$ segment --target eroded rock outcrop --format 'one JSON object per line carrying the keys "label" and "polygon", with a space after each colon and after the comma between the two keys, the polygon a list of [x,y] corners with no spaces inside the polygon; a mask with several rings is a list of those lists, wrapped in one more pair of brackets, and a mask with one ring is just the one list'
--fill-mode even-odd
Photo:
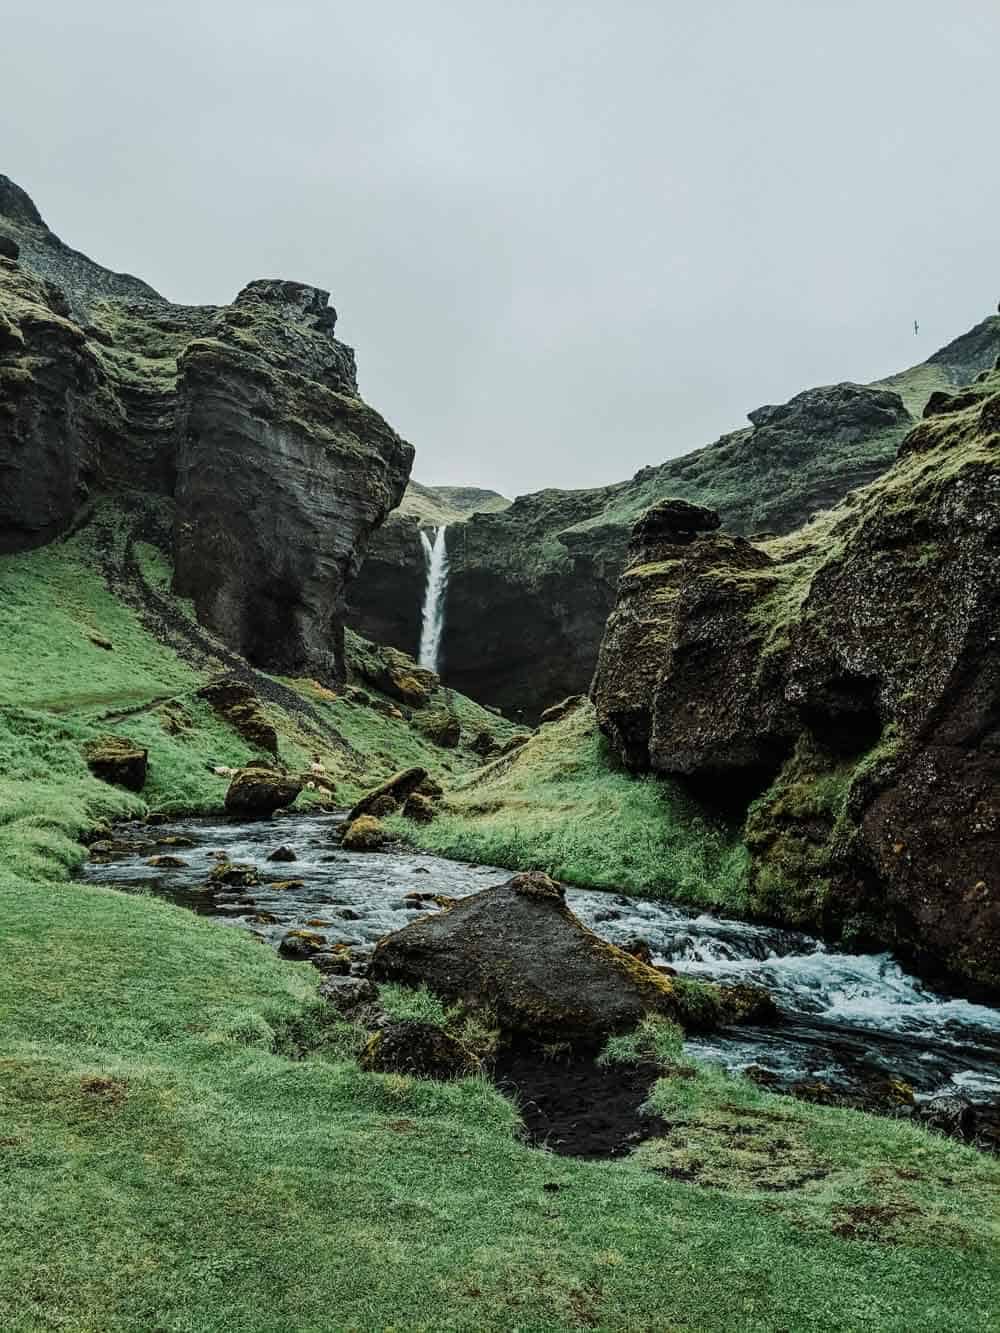
{"label": "eroded rock outcrop", "polygon": [[0,443],[0,551],[21,549],[53,539],[75,520],[90,492],[146,491],[175,501],[173,548],[177,592],[194,600],[200,621],[257,667],[334,679],[344,678],[344,589],[361,564],[370,534],[403,496],[414,452],[358,394],[352,350],[334,337],[336,316],[324,291],[306,284],[269,279],[252,282],[226,307],[175,306],[138,279],[113,273],[66,246],[50,231],[27,195],[4,176],[0,181]]}
{"label": "eroded rock outcrop", "polygon": [[896,946],[929,969],[995,993],[1000,986],[1000,465],[1000,371],[978,375],[973,391],[942,403],[906,436],[892,470],[792,536],[753,544],[715,531],[683,544],[653,539],[639,527],[602,648],[593,694],[601,727],[630,768],[681,777],[702,797],[747,811],[745,833],[752,856],[751,895],[759,911],[866,943]]}

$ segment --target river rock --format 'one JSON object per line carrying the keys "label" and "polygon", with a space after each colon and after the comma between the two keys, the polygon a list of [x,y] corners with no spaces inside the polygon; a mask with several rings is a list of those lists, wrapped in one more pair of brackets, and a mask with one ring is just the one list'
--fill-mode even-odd
{"label": "river rock", "polygon": [[366,977],[344,975],[326,977],[319,987],[318,995],[340,1011],[346,1014],[360,1005],[372,1004],[376,1001],[378,992],[374,984]]}
{"label": "river rock", "polygon": [[297,855],[291,847],[283,844],[271,851],[266,858],[269,862],[294,862],[298,860]]}
{"label": "river rock", "polygon": [[361,816],[370,814],[374,805],[383,797],[390,797],[398,806],[404,804],[410,795],[429,778],[426,769],[419,767],[412,767],[396,774],[361,798],[349,812],[348,823],[352,822]]}
{"label": "river rock", "polygon": [[343,834],[341,845],[345,850],[367,852],[379,850],[385,842],[386,835],[378,819],[371,815],[361,815],[348,823]]}
{"label": "river rock", "polygon": [[297,798],[302,789],[300,780],[270,768],[251,766],[239,769],[232,779],[225,798],[225,808],[228,813],[252,817],[264,817],[273,814],[275,810],[291,805]]}
{"label": "river rock", "polygon": [[566,905],[563,889],[543,874],[526,872],[498,886],[459,900],[449,911],[420,919],[378,942],[371,964],[372,978],[417,986],[423,984],[446,1001],[460,1000],[494,1008],[501,1028],[544,1041],[562,1041],[594,1045],[611,1033],[632,1028],[648,1010],[678,1016],[672,984],[658,973],[587,930]]}
{"label": "river rock", "polygon": [[112,735],[103,737],[85,744],[83,752],[88,767],[95,777],[112,784],[123,786],[137,793],[142,790],[146,781],[148,761],[148,751],[126,738]]}

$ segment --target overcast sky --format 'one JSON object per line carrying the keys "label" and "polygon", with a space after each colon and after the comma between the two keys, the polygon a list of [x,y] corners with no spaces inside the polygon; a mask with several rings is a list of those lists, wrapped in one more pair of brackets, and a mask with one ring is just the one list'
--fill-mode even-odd
{"label": "overcast sky", "polygon": [[101,262],[140,275],[175,301],[225,303],[252,277],[286,275],[328,288],[340,315],[338,334],[357,348],[362,392],[417,449],[417,479],[523,490],[611,482],[743,424],[746,411],[822,382],[872,379],[915,362],[995,309],[1000,290],[1000,0],[426,0],[170,0],[5,0],[0,28],[0,168],[28,190],[57,234]]}

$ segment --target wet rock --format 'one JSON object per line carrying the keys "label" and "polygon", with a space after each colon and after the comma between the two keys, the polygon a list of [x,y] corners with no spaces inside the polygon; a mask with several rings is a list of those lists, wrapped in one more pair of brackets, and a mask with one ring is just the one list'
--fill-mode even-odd
{"label": "wet rock", "polygon": [[268,881],[266,886],[277,892],[287,892],[296,891],[304,888],[304,881],[299,879],[288,879],[284,880]]}
{"label": "wet rock", "polygon": [[411,1021],[392,1023],[373,1035],[361,1053],[359,1060],[360,1067],[368,1072],[390,1073],[446,1081],[466,1076],[476,1071],[478,1063],[469,1051],[455,1039],[433,1024]]}
{"label": "wet rock", "polygon": [[245,863],[235,863],[225,860],[215,865],[209,873],[209,884],[215,886],[255,886],[259,884],[259,876],[255,866]]}
{"label": "wet rock", "polygon": [[327,976],[346,976],[350,974],[353,964],[351,950],[347,945],[339,944],[331,948],[318,951],[312,954],[309,961],[317,970]]}
{"label": "wet rock", "polygon": [[594,935],[567,909],[562,888],[540,872],[518,875],[506,883],[457,901],[449,911],[424,917],[378,942],[372,961],[372,978],[426,986],[445,1000],[461,999],[494,1008],[500,1028],[544,1040],[596,1044],[610,1033],[634,1027],[648,1010],[676,1017],[678,1008],[672,984],[657,972]]}
{"label": "wet rock", "polygon": [[146,864],[149,866],[164,869],[175,869],[187,867],[188,862],[176,856],[172,855],[160,854],[162,855],[155,855],[147,859]]}
{"label": "wet rock", "polygon": [[86,743],[83,750],[84,758],[88,767],[95,777],[112,784],[119,785],[136,792],[141,791],[145,785],[148,763],[148,751],[126,738],[118,736],[107,736]]}
{"label": "wet rock", "polygon": [[761,1026],[771,1025],[781,1021],[781,1014],[771,994],[764,988],[750,984],[720,985],[723,1021],[734,1024]]}
{"label": "wet rock", "polygon": [[414,792],[408,799],[403,809],[404,816],[412,821],[420,823],[427,823],[431,822],[435,814],[434,806],[430,798],[422,795],[418,792]]}
{"label": "wet rock", "polygon": [[921,1101],[916,1108],[918,1117],[927,1127],[936,1129],[950,1136],[969,1141],[975,1137],[976,1125],[976,1112],[972,1103],[962,1095],[941,1095]]}
{"label": "wet rock", "polygon": [[345,850],[369,852],[379,850],[385,843],[386,835],[378,819],[366,814],[351,820],[344,832],[341,845]]}
{"label": "wet rock", "polygon": [[361,914],[354,909],[349,907],[345,907],[338,910],[336,914],[340,919],[350,921],[357,921],[363,919]]}
{"label": "wet rock", "polygon": [[160,837],[155,840],[157,846],[166,846],[188,848],[194,847],[195,843],[193,839],[182,835],[167,835],[169,836]]}
{"label": "wet rock", "polygon": [[652,951],[648,941],[641,937],[636,936],[629,939],[620,946],[623,951],[647,965],[652,966],[653,960]]}
{"label": "wet rock", "polygon": [[291,805],[301,793],[301,782],[295,778],[272,769],[259,766],[248,766],[237,771],[226,794],[225,807],[228,813],[252,817],[265,817],[274,813],[277,809]]}
{"label": "wet rock", "polygon": [[311,960],[314,955],[325,948],[327,943],[324,936],[315,932],[300,929],[290,931],[285,934],[279,944],[278,951],[281,956],[288,959],[304,961]]}
{"label": "wet rock", "polygon": [[318,994],[342,1013],[347,1013],[362,1004],[370,1004],[376,1001],[378,992],[376,987],[369,979],[362,977],[345,975],[327,977],[320,985]]}
{"label": "wet rock", "polygon": [[419,767],[412,767],[395,774],[385,782],[368,793],[357,802],[348,815],[348,823],[352,822],[361,816],[370,814],[374,803],[383,797],[389,797],[399,805],[403,805],[410,795],[429,778],[426,769]]}
{"label": "wet rock", "polygon": [[298,859],[295,851],[289,846],[282,844],[269,853],[266,859],[270,862],[293,862]]}

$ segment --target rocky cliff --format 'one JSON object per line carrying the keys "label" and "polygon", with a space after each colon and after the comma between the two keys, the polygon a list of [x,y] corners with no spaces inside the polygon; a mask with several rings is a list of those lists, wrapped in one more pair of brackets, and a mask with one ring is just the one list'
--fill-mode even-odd
{"label": "rocky cliff", "polygon": [[787,537],[753,541],[720,530],[717,514],[681,501],[657,504],[635,525],[617,602],[602,644],[593,693],[601,729],[629,769],[680,777],[699,797],[743,818],[755,904],[760,913],[865,943],[892,945],[929,969],[993,993],[1000,987],[1000,579],[1000,370],[984,372],[956,394],[936,391],[889,472]]}
{"label": "rocky cliff", "polygon": [[48,542],[82,517],[91,495],[137,491],[169,496],[175,503],[174,555],[177,592],[192,598],[201,621],[258,667],[343,677],[344,590],[361,563],[370,535],[403,496],[414,452],[358,394],[353,351],[334,337],[336,316],[326,292],[305,284],[275,280],[253,281],[226,307],[173,305],[137,278],[113,273],[66,246],[50,231],[26,193],[0,175],[0,550],[12,551]]}
{"label": "rocky cliff", "polygon": [[[1000,319],[991,317],[925,362],[875,385],[839,384],[808,390],[782,405],[761,407],[749,414],[750,425],[728,434],[707,447],[640,471],[627,482],[586,491],[549,490],[520,498],[502,512],[472,514],[449,537],[450,575],[443,652],[445,674],[457,687],[483,701],[531,716],[561,696],[587,690],[635,517],[661,497],[676,497],[720,512],[727,531],[745,535],[760,531],[785,533],[890,467],[900,441],[933,393],[968,384],[1000,355]],[[366,633],[413,652],[417,641],[422,564],[417,524],[393,516],[379,534],[352,595],[353,623]]]}

